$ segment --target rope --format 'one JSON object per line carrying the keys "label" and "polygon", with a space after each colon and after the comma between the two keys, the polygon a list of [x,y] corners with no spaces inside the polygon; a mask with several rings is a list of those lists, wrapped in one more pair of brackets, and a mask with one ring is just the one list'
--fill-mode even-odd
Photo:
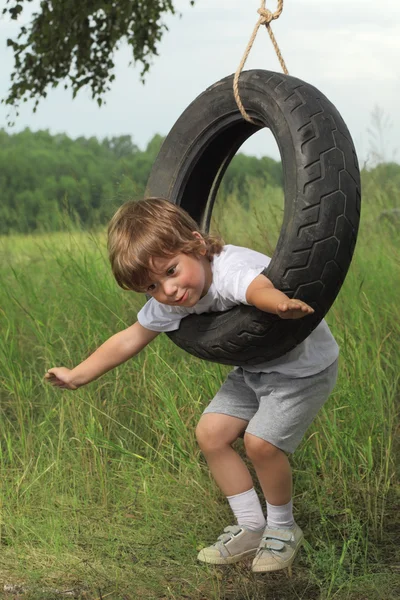
{"label": "rope", "polygon": [[278,19],[282,12],[283,8],[283,0],[277,0],[278,2],[277,10],[273,13],[265,7],[266,0],[261,0],[261,6],[257,11],[260,16],[256,24],[240,63],[236,71],[233,82],[233,90],[236,103],[244,119],[251,123],[254,123],[245,110],[240,97],[238,86],[239,78],[250,52],[259,29],[260,25],[265,25],[268,32],[281,66],[284,73],[288,75],[288,71],[275,37],[270,26],[271,21]]}

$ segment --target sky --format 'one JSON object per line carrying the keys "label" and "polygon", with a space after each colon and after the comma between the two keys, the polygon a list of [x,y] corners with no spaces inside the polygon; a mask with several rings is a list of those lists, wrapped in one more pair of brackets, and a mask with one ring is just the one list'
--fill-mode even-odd
{"label": "sky", "polygon": [[[139,81],[140,66],[130,65],[131,55],[128,45],[123,47],[115,54],[115,79],[102,107],[91,99],[89,91],[81,91],[74,100],[70,89],[49,90],[48,97],[40,102],[37,112],[33,113],[33,101],[23,105],[12,129],[6,126],[9,107],[0,104],[0,127],[11,133],[28,127],[32,130],[47,129],[52,133],[65,133],[74,138],[81,136],[102,138],[129,134],[140,148],[144,149],[155,133],[166,135],[188,104],[211,84],[228,75],[235,72],[257,19],[260,0],[197,0],[192,8],[188,0],[176,0],[175,5],[182,16],[172,16],[165,19],[169,29],[165,34],[144,85]],[[384,160],[399,160],[400,120],[398,107],[400,95],[400,1],[395,0],[285,0],[282,14],[272,27],[290,74],[306,81],[317,87],[335,104],[350,129],[361,163],[369,162],[373,153],[378,152]],[[16,22],[0,17],[0,99],[7,96],[13,64],[12,50],[6,47],[7,37],[15,38],[24,19]],[[282,72],[266,29],[261,27],[244,69],[264,69]],[[279,157],[277,144],[268,130],[262,130],[250,138],[241,149],[249,155]],[[383,124],[379,132],[373,115],[378,109]],[[276,0],[265,3],[273,12],[277,5]],[[33,10],[40,2],[34,0],[31,5]],[[374,140],[378,132],[383,140]]]}

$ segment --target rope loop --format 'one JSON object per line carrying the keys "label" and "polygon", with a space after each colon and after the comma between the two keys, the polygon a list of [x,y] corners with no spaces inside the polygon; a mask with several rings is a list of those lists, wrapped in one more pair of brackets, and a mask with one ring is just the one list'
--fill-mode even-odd
{"label": "rope loop", "polygon": [[273,20],[277,18],[270,10],[264,8],[260,8],[256,11],[260,16],[260,24],[262,25],[266,25],[270,23]]}
{"label": "rope loop", "polygon": [[283,0],[278,0],[278,4],[277,9],[275,12],[270,11],[269,9],[265,8],[266,0],[261,0],[261,5],[257,12],[260,16],[262,20],[262,24],[269,24],[273,20],[278,19],[281,14],[283,10]]}
{"label": "rope loop", "polygon": [[282,1],[282,6],[278,6],[278,10],[273,13],[268,9],[262,7],[257,10],[257,12],[260,16],[260,24],[263,25],[267,25],[272,21],[279,18],[280,15],[283,9],[283,3]]}
{"label": "rope loop", "polygon": [[260,16],[256,24],[247,46],[244,54],[234,77],[233,84],[234,97],[238,107],[244,119],[251,123],[254,123],[245,110],[241,101],[238,86],[239,77],[247,59],[258,31],[260,25],[265,25],[284,73],[288,74],[287,68],[271,28],[270,24],[273,20],[278,19],[282,12],[283,8],[283,0],[278,0],[277,10],[273,12],[266,8],[265,9],[266,0],[261,0],[261,5],[257,12]]}

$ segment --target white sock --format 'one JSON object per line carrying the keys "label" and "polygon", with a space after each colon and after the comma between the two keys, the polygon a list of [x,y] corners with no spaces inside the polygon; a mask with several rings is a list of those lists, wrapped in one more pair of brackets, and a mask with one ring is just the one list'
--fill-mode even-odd
{"label": "white sock", "polygon": [[268,527],[275,528],[289,528],[293,526],[295,522],[293,516],[293,507],[292,500],[287,504],[278,506],[272,505],[266,502],[267,508],[267,523]]}
{"label": "white sock", "polygon": [[227,497],[229,504],[237,520],[238,526],[244,526],[251,530],[256,530],[265,527],[265,520],[259,499],[254,488],[242,493]]}

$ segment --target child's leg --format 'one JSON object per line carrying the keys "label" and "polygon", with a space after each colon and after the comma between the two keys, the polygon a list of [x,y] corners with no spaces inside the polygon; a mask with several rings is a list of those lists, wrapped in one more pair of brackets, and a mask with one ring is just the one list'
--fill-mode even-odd
{"label": "child's leg", "polygon": [[253,487],[251,476],[244,462],[231,445],[246,429],[248,422],[242,419],[217,413],[202,414],[196,430],[197,441],[206,459],[211,472],[217,484],[226,497],[242,493]]}
{"label": "child's leg", "polygon": [[292,501],[292,473],[289,461],[287,455],[281,450],[275,446],[264,440],[251,434],[246,433],[244,438],[247,454],[253,464],[267,503],[267,523],[270,528],[290,527],[294,525]]}
{"label": "child's leg", "polygon": [[266,499],[270,503],[276,505],[286,504],[292,498],[292,473],[288,458],[284,452],[270,443],[252,434],[246,433],[244,438],[247,454],[253,464]]}
{"label": "child's leg", "polygon": [[260,399],[259,410],[249,422],[245,436],[245,444],[247,453],[254,466],[267,502],[267,526],[252,566],[253,571],[259,572],[272,571],[290,567],[299,549],[303,539],[302,531],[294,522],[292,510],[292,478],[290,465],[285,452],[293,452],[300,442],[309,426],[333,389],[337,374],[337,364],[335,363],[321,372],[305,378],[290,378],[277,373],[248,376],[247,380]]}
{"label": "child's leg", "polygon": [[202,416],[196,430],[197,439],[216,482],[226,496],[239,525],[226,527],[215,543],[199,552],[198,559],[203,562],[214,564],[231,564],[255,555],[265,526],[265,520],[259,499],[254,489],[250,473],[240,456],[233,449],[231,445],[246,428],[248,420],[217,413],[209,413]]}
{"label": "child's leg", "polygon": [[[250,473],[240,456],[232,449],[232,444],[245,430],[249,422],[258,410],[259,404],[255,393],[249,388],[244,379],[243,369],[238,368],[231,371],[224,383],[201,417],[196,431],[197,439],[209,466],[212,474],[223,493],[228,497],[237,496],[254,488]],[[257,517],[257,521],[261,520]]]}
{"label": "child's leg", "polygon": [[301,378],[288,377],[279,373],[246,374],[245,380],[254,391],[259,399],[259,406],[257,412],[249,422],[244,439],[247,453],[254,466],[267,501],[272,506],[283,506],[290,502],[292,493],[292,473],[286,453],[292,453],[297,448],[309,426],[333,389],[337,375],[337,363],[335,362],[325,370],[312,376]]}
{"label": "child's leg", "polygon": [[258,530],[264,526],[265,520],[259,499],[254,489],[251,476],[245,464],[237,452],[233,449],[231,445],[245,429],[248,423],[246,420],[217,413],[209,413],[202,416],[197,427],[196,432],[199,445],[206,459],[211,472],[217,484],[227,498],[239,526],[244,526],[251,530]]}

